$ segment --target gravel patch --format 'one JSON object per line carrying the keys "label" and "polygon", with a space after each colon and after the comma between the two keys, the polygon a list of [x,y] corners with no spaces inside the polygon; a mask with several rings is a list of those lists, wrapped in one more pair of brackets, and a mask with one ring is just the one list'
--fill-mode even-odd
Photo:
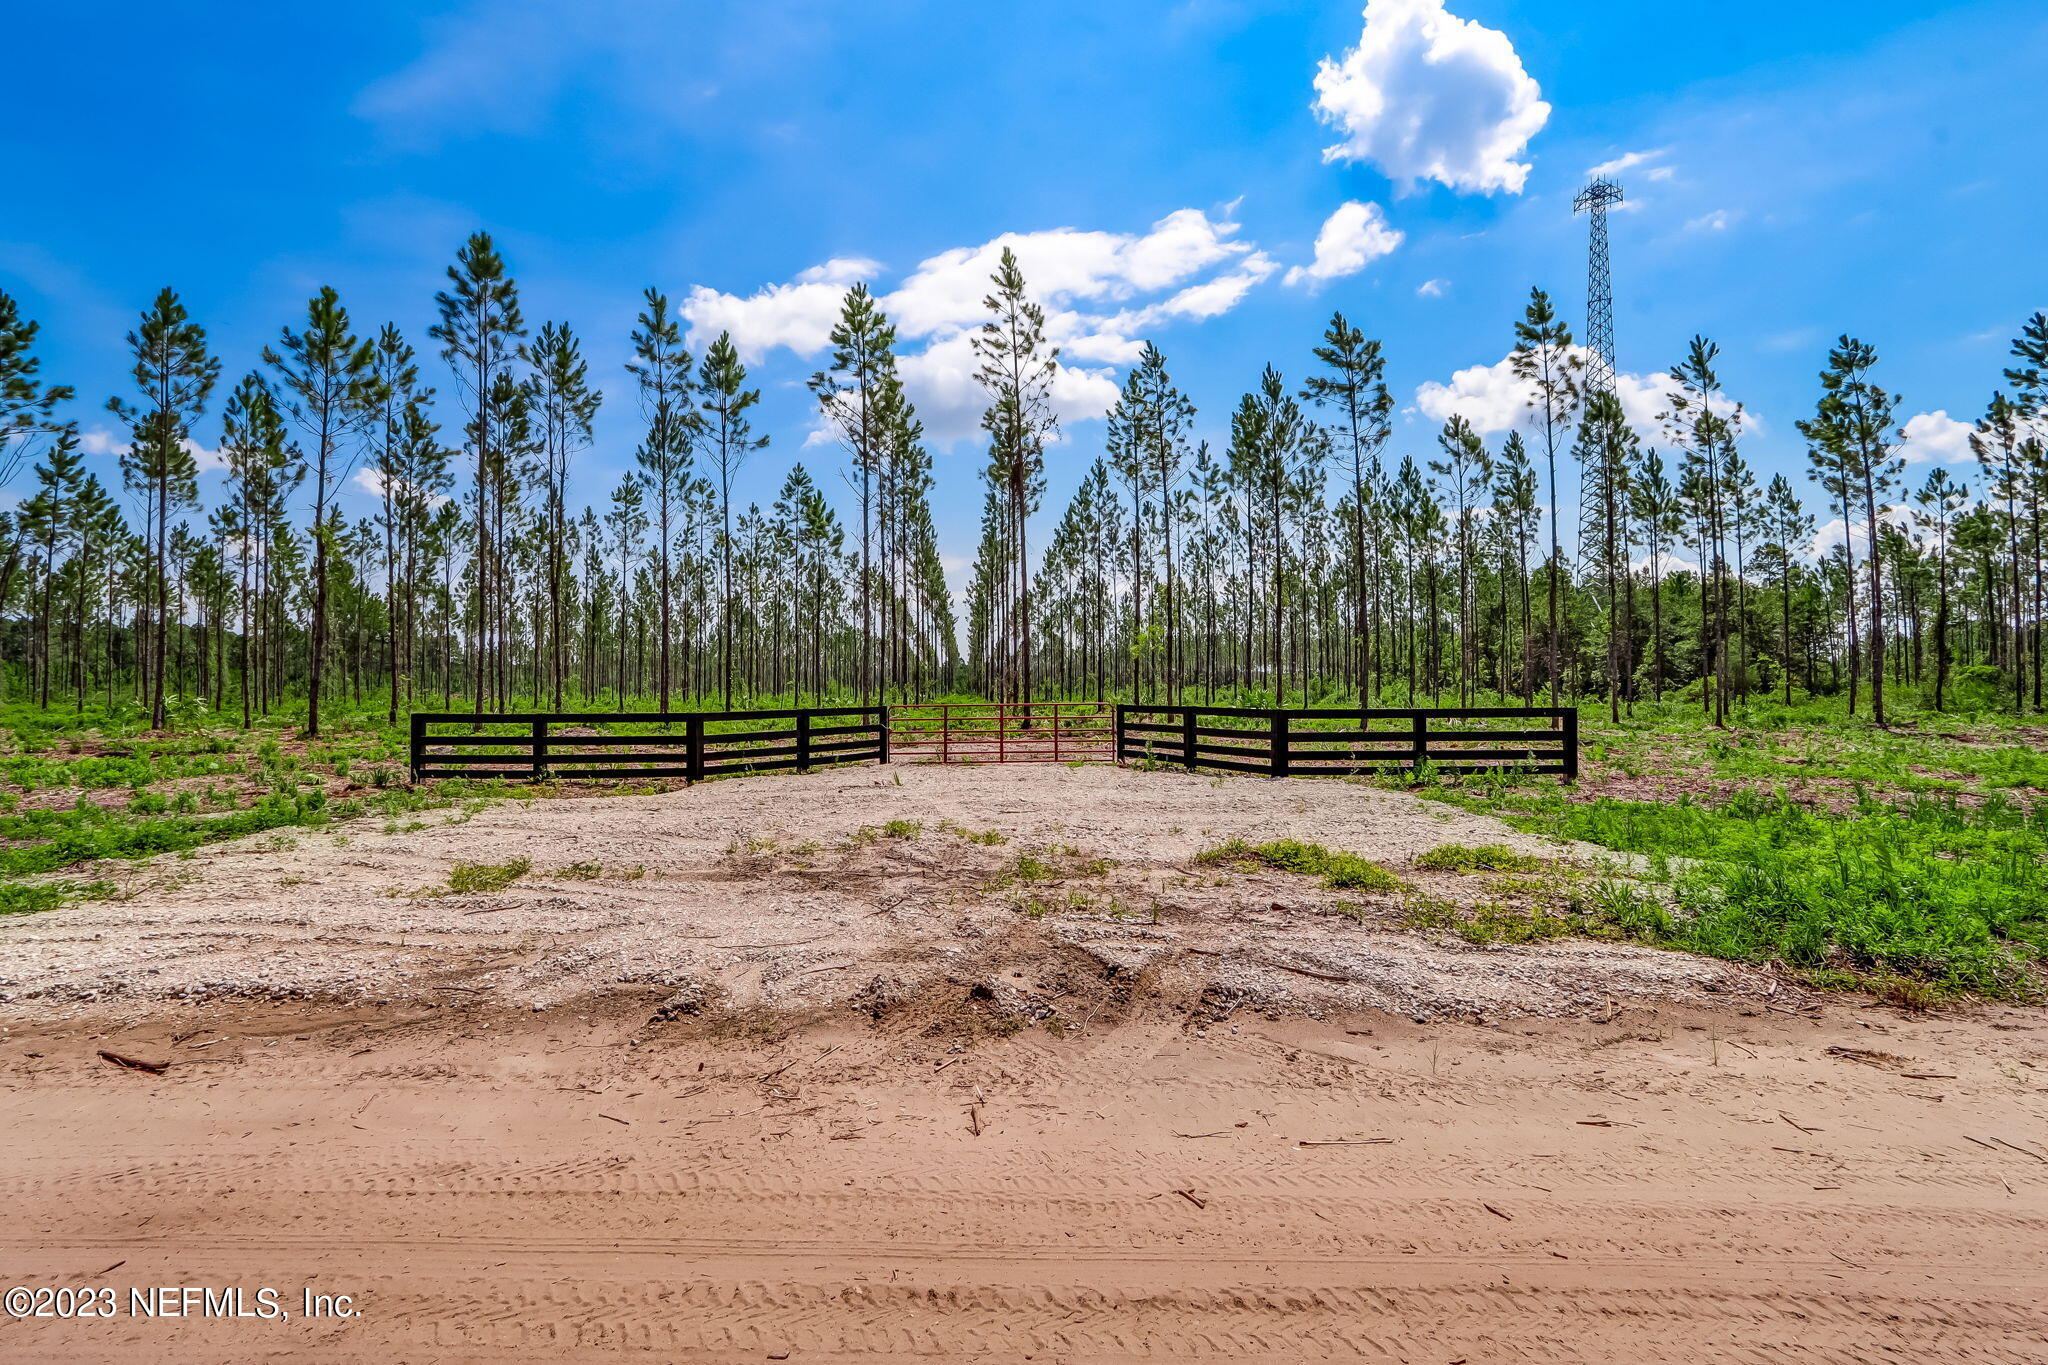
{"label": "gravel patch", "polygon": [[[0,921],[0,1000],[11,1012],[146,1011],[165,1002],[231,996],[387,1001],[471,993],[544,1010],[596,992],[641,989],[664,1010],[881,1008],[937,987],[976,989],[1030,1015],[1087,1013],[1091,1003],[1155,993],[1213,1013],[1374,1008],[1425,1017],[1601,1012],[1620,994],[1688,1001],[1779,991],[1770,975],[1676,953],[1579,940],[1489,948],[1398,928],[1398,899],[1334,892],[1289,874],[1198,865],[1194,855],[1223,841],[1293,838],[1359,854],[1419,883],[1413,860],[1441,843],[1495,843],[1547,858],[1584,859],[1590,851],[1518,832],[1489,817],[1358,784],[1044,765],[903,765],[717,781],[654,796],[500,802],[475,814],[429,813],[421,829],[387,834],[377,820],[239,840],[113,872],[130,897]],[[522,860],[532,869],[499,892],[448,893],[455,866]],[[1046,877],[1018,879],[1020,853],[1051,869]]]}

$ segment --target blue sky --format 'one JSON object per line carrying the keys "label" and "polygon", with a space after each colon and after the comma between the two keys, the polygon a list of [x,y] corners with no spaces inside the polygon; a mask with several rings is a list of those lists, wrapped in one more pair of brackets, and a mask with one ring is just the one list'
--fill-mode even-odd
{"label": "blue sky", "polygon": [[350,6],[41,6],[15,14],[15,117],[4,134],[11,210],[0,224],[0,283],[43,323],[48,374],[80,390],[73,409],[111,467],[105,397],[125,390],[122,336],[157,287],[171,283],[210,332],[230,384],[321,284],[335,285],[363,328],[396,320],[422,349],[443,269],[468,230],[491,229],[520,280],[527,318],[574,325],[608,397],[578,491],[600,499],[630,462],[637,419],[622,362],[641,288],[657,283],[686,306],[701,336],[731,326],[766,392],[750,493],[765,498],[798,458],[833,488],[840,455],[817,440],[804,388],[842,285],[867,277],[904,324],[907,371],[938,448],[940,530],[955,557],[972,547],[980,464],[963,340],[993,251],[1012,241],[1068,349],[1048,516],[1100,448],[1102,403],[1142,340],[1158,342],[1212,437],[1267,360],[1297,381],[1333,308],[1385,340],[1402,413],[1396,447],[1422,455],[1452,409],[1498,436],[1518,411],[1502,362],[1527,288],[1543,284],[1576,322],[1584,308],[1584,226],[1568,210],[1591,167],[1613,165],[1631,200],[1613,222],[1620,362],[1648,424],[1658,380],[1695,331],[1721,343],[1728,386],[1756,418],[1747,449],[1763,471],[1803,469],[1793,420],[1809,411],[1828,341],[1847,330],[1874,341],[1915,425],[1915,460],[1968,460],[1958,420],[1981,412],[2022,318],[2047,304],[2048,6],[1993,3],[1401,0],[1315,4],[1222,0],[1102,4],[522,2]]}

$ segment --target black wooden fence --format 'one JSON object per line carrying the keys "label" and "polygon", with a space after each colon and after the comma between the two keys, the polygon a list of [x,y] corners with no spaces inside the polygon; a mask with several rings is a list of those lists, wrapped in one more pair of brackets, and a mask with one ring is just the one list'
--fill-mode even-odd
{"label": "black wooden fence", "polygon": [[[1500,770],[1559,775],[1574,781],[1578,774],[1577,712],[1569,708],[1274,709],[1119,705],[1116,709],[1117,761],[1146,761],[1274,776],[1349,775],[1416,771],[1426,765],[1440,774],[1472,774]],[[1472,728],[1470,722],[1511,722],[1503,728]]]}
{"label": "black wooden fence", "polygon": [[[415,713],[411,716],[410,763],[414,781],[444,778],[574,778],[605,779],[682,778],[693,781],[722,775],[890,759],[887,708],[813,708],[809,709],[686,713]],[[609,733],[596,727],[622,725],[650,727],[633,733]]]}

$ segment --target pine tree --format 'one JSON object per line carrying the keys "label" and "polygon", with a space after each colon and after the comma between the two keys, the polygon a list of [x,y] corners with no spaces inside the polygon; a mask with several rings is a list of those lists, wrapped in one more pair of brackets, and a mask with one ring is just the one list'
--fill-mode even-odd
{"label": "pine tree", "polygon": [[134,361],[132,376],[144,402],[135,405],[113,397],[107,409],[130,426],[131,440],[121,462],[129,487],[146,495],[146,529],[153,535],[154,606],[149,638],[148,702],[153,730],[166,727],[165,681],[170,623],[169,522],[172,513],[196,500],[196,460],[189,445],[190,425],[202,412],[219,374],[220,364],[207,350],[205,329],[193,322],[174,290],[163,288],[127,339]]}
{"label": "pine tree", "polygon": [[416,355],[395,325],[386,324],[379,333],[363,386],[364,405],[369,409],[373,451],[372,468],[378,488],[386,594],[387,656],[389,691],[386,722],[396,724],[401,686],[400,613],[400,548],[402,536],[399,506],[405,481],[406,415],[421,399]]}
{"label": "pine tree", "polygon": [[902,409],[906,406],[895,378],[895,330],[864,284],[857,283],[846,293],[839,320],[830,333],[832,353],[829,369],[814,373],[809,382],[825,417],[835,427],[855,469],[859,496],[860,530],[859,600],[861,625],[857,685],[863,706],[870,703],[879,689],[876,654],[875,545],[879,487],[894,441],[903,434]]}
{"label": "pine tree", "polygon": [[[1538,528],[1538,482],[1524,442],[1518,431],[1509,433],[1496,466],[1492,492],[1496,519],[1513,554],[1513,579],[1519,600],[1519,635],[1522,661],[1517,689],[1525,706],[1533,704],[1533,621],[1528,552]],[[1503,675],[1501,691],[1508,690]]]}
{"label": "pine tree", "polygon": [[705,453],[713,469],[718,498],[720,527],[718,541],[721,569],[721,664],[725,705],[728,710],[733,706],[733,599],[731,494],[734,480],[749,454],[769,444],[766,437],[754,438],[746,414],[761,398],[758,390],[745,389],[747,372],[728,333],[721,333],[708,349],[699,370]]}
{"label": "pine tree", "polygon": [[603,396],[588,385],[588,368],[574,334],[566,324],[545,323],[530,346],[522,347],[521,357],[533,371],[526,385],[529,405],[539,418],[537,474],[543,491],[543,537],[545,550],[549,675],[554,710],[561,711],[569,666],[566,626],[566,598],[570,594],[568,544],[570,528],[568,485],[571,462],[592,441],[594,420]]}
{"label": "pine tree", "polygon": [[323,288],[308,304],[308,321],[304,332],[282,331],[278,349],[265,348],[263,361],[277,370],[285,391],[292,396],[287,408],[310,440],[310,475],[313,487],[312,529],[314,538],[313,595],[307,683],[308,717],[305,732],[310,738],[320,734],[320,707],[328,644],[329,562],[333,550],[329,514],[339,482],[347,476],[344,446],[369,421],[377,395],[372,386],[375,343],[350,332],[348,315],[333,288]]}
{"label": "pine tree", "polygon": [[1557,316],[1547,293],[1533,288],[1523,320],[1516,324],[1516,342],[1510,358],[1513,372],[1529,389],[1528,405],[1534,412],[1543,436],[1549,506],[1550,552],[1548,564],[1548,670],[1551,706],[1559,705],[1561,672],[1560,574],[1562,558],[1558,518],[1560,496],[1557,475],[1557,453],[1579,401],[1578,373],[1583,366],[1568,328]]}
{"label": "pine tree", "polygon": [[480,711],[492,697],[492,607],[509,595],[498,539],[505,517],[493,498],[505,488],[502,422],[510,415],[502,386],[515,342],[526,333],[515,286],[488,233],[472,233],[446,272],[451,288],[435,295],[439,319],[428,335],[442,344],[442,358],[452,367],[469,416],[466,433],[474,470],[471,530],[475,543],[471,573],[472,601],[470,663],[472,688]]}
{"label": "pine tree", "polygon": [[1649,448],[1630,484],[1631,515],[1642,530],[1647,547],[1651,602],[1651,671],[1653,700],[1661,703],[1668,667],[1663,635],[1663,587],[1666,559],[1682,531],[1682,505],[1662,457],[1655,448]]}
{"label": "pine tree", "polygon": [[1058,431],[1050,397],[1060,351],[1046,342],[1044,310],[1027,296],[1024,277],[1013,251],[1005,245],[984,306],[991,316],[972,338],[979,382],[992,398],[981,424],[990,437],[989,481],[999,493],[1002,517],[1000,543],[1005,579],[998,585],[1007,607],[1002,696],[1024,702],[1032,701],[1032,608],[1027,526],[1044,493],[1044,450]]}
{"label": "pine tree", "polygon": [[1385,360],[1381,342],[1368,339],[1339,312],[1334,314],[1314,355],[1330,372],[1307,379],[1302,396],[1312,403],[1333,410],[1336,419],[1331,427],[1335,451],[1351,487],[1351,514],[1346,518],[1350,555],[1354,665],[1353,680],[1362,701],[1371,687],[1372,653],[1371,585],[1377,577],[1368,564],[1366,522],[1379,493],[1381,456],[1390,436],[1394,402],[1385,384]]}
{"label": "pine tree", "polygon": [[1821,379],[1823,394],[1815,418],[1799,422],[1801,433],[1823,453],[1852,500],[1861,504],[1864,520],[1870,606],[1869,654],[1873,721],[1884,726],[1885,611],[1879,517],[1904,465],[1896,450],[1901,437],[1894,425],[1897,399],[1869,379],[1878,357],[1870,345],[1844,335],[1833,350]]}
{"label": "pine tree", "polygon": [[20,511],[26,537],[38,541],[41,587],[36,626],[39,646],[36,667],[38,678],[38,705],[46,711],[49,706],[53,665],[51,642],[54,596],[58,582],[57,564],[61,555],[70,550],[78,533],[78,498],[84,482],[83,458],[75,425],[60,428],[44,462],[36,465],[37,490]]}
{"label": "pine tree", "polygon": [[1932,530],[1937,584],[1937,602],[1934,629],[1935,669],[1934,710],[1944,709],[1951,654],[1949,631],[1951,623],[1950,562],[1956,522],[1968,504],[1968,487],[1954,481],[1945,469],[1937,466],[1930,473],[1915,497],[1920,522]]}
{"label": "pine tree", "polygon": [[2024,712],[2026,675],[2019,506],[2026,487],[2025,410],[2002,392],[1994,393],[1986,412],[1970,436],[1971,446],[1988,479],[1990,495],[2004,505],[1999,515],[2006,540],[2006,565],[2009,575],[2004,662],[2012,677],[2015,715]]}
{"label": "pine tree", "polygon": [[8,483],[24,461],[34,455],[43,439],[62,432],[63,426],[52,418],[55,406],[74,397],[69,386],[47,386],[41,378],[41,358],[33,353],[40,324],[22,317],[17,300],[0,290],[0,487]]}
{"label": "pine tree", "polygon": [[[646,430],[635,456],[653,503],[648,517],[655,534],[658,620],[657,685],[660,712],[668,712],[674,681],[672,651],[674,632],[671,613],[676,577],[671,555],[681,524],[683,500],[692,481],[696,437],[701,427],[701,416],[695,411],[691,376],[693,359],[682,347],[681,331],[664,294],[650,286],[644,293],[645,306],[632,337],[635,358],[627,367],[637,381],[640,406]],[[622,581],[622,597],[629,591]]]}

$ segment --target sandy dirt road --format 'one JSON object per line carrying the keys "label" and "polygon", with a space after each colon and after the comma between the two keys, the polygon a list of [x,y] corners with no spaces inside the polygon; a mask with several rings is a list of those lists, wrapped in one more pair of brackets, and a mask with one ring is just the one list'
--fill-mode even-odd
{"label": "sandy dirt road", "polygon": [[[1835,1005],[1814,1016],[1641,1004],[1602,1020],[1526,1020],[1491,1026],[1370,1014],[1308,1022],[1241,1015],[1200,1030],[1172,1012],[1136,1009],[1112,1027],[970,1039],[931,1022],[782,1028],[648,1021],[648,1001],[627,994],[540,1014],[453,992],[439,1009],[214,1004],[115,1027],[81,1019],[12,1026],[1,1040],[0,1285],[141,1286],[277,1287],[292,1320],[0,1320],[0,1358],[11,1360],[443,1360],[938,1361],[1807,1362],[2048,1361],[2048,1028],[2022,1010],[1927,1018]],[[303,1288],[353,1297],[354,1318],[300,1319]],[[160,1076],[106,1064],[98,1050],[175,1063]]]}

